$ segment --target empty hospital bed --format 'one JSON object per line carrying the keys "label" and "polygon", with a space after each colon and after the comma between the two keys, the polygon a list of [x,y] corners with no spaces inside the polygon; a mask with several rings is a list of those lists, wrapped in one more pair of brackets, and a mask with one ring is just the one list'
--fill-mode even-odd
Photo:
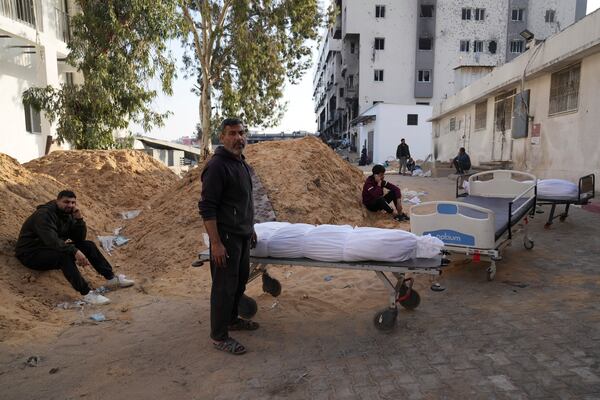
{"label": "empty hospital bed", "polygon": [[483,258],[491,261],[487,271],[487,280],[493,280],[496,273],[496,261],[500,261],[502,249],[509,244],[517,232],[523,231],[523,243],[526,249],[533,249],[534,243],[527,231],[528,218],[535,212],[536,196],[536,177],[524,172],[504,170],[493,170],[471,175],[468,180],[469,193],[465,195],[457,192],[458,201],[432,201],[413,206],[411,210],[411,232],[418,235],[430,234],[444,241],[444,249],[450,253],[461,253],[471,256],[476,260]]}
{"label": "empty hospital bed", "polygon": [[[570,205],[584,205],[588,204],[590,199],[594,198],[595,194],[595,174],[590,174],[580,178],[577,187],[577,193],[573,193],[572,195],[553,195],[549,193],[539,193],[537,199],[537,205],[550,205],[551,207],[549,216],[545,225],[548,230],[552,224],[554,219],[559,218],[560,222],[564,222],[568,216],[568,213]],[[559,205],[565,205],[564,212],[555,216],[556,206]]]}
{"label": "empty hospital bed", "polygon": [[[283,265],[307,267],[332,268],[374,271],[389,292],[389,302],[388,307],[376,313],[373,321],[376,328],[385,331],[391,330],[395,327],[398,312],[397,303],[407,309],[415,309],[420,303],[420,294],[412,287],[414,281],[412,277],[407,277],[406,274],[424,274],[434,277],[441,275],[443,267],[450,262],[440,255],[432,258],[417,258],[399,263],[394,263],[375,261],[347,262],[330,262],[316,261],[305,258],[270,258],[250,257],[250,272],[249,283],[261,275],[263,283],[263,291],[277,297],[281,292],[281,283],[268,275],[267,265]],[[245,318],[250,318],[257,313],[257,305],[254,299],[244,295],[240,302],[240,315]],[[198,254],[198,260],[191,265],[198,267],[210,260],[209,252],[206,250]]]}

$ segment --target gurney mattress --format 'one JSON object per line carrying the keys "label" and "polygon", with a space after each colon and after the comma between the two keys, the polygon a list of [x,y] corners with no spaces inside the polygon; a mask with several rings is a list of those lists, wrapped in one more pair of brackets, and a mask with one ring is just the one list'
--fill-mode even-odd
{"label": "gurney mattress", "polygon": [[[509,204],[512,199],[508,198],[487,197],[477,196],[468,196],[461,199],[461,201],[474,205],[488,209],[495,214],[495,240],[499,238],[508,230],[509,214]],[[513,225],[522,219],[534,204],[534,198],[520,198],[513,202],[511,224]],[[474,218],[484,218],[483,214],[475,210],[464,207],[459,210],[461,214]],[[524,203],[529,203],[526,207],[520,208]],[[518,208],[520,210],[515,213]]]}

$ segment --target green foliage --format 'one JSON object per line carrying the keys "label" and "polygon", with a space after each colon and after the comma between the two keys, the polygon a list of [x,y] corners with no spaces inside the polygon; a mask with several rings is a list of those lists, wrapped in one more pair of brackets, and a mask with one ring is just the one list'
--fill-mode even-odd
{"label": "green foliage", "polygon": [[285,110],[285,105],[280,102],[286,80],[295,84],[310,66],[311,58],[310,41],[317,39],[319,27],[323,19],[318,6],[318,0],[278,0],[260,1],[238,0],[180,0],[184,21],[182,39],[189,51],[184,60],[188,72],[198,77],[198,90],[201,94],[200,109],[203,131],[210,132],[211,118],[218,116],[236,116],[241,118],[249,125],[272,126],[278,122]]}
{"label": "green foliage", "polygon": [[168,113],[156,113],[149,106],[158,93],[148,87],[148,81],[159,76],[164,93],[172,94],[171,86],[175,75],[175,67],[166,47],[166,41],[175,35],[177,25],[176,12],[176,0],[155,1],[151,0],[76,0],[82,12],[72,18],[72,38],[69,43],[70,53],[66,61],[83,74],[84,82],[80,85],[62,85],[59,89],[51,87],[29,89],[23,95],[24,102],[41,108],[50,121],[58,120],[57,134],[59,142],[69,141],[77,149],[108,149],[116,146],[113,136],[114,130],[126,130],[130,122],[138,122],[146,131],[156,125],[161,126]]}

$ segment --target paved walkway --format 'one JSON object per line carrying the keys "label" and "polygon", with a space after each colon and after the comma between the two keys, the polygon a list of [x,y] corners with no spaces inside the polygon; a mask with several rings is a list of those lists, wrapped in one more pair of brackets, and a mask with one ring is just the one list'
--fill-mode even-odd
{"label": "paved walkway", "polygon": [[[337,318],[324,320],[318,314],[293,307],[270,311],[271,299],[260,297],[261,331],[237,334],[252,351],[240,358],[213,351],[203,336],[208,328],[206,321],[198,321],[207,311],[207,299],[156,299],[133,311],[133,321],[154,320],[152,331],[140,331],[132,324],[116,321],[112,325],[82,326],[69,330],[47,347],[31,345],[17,351],[0,350],[0,385],[3,399],[136,399],[151,392],[156,399],[557,399],[600,399],[600,215],[575,208],[565,223],[556,222],[550,231],[542,229],[546,214],[539,215],[532,225],[536,248],[525,251],[518,240],[506,251],[494,282],[486,282],[484,264],[457,262],[445,275],[443,283],[448,289],[440,293],[430,291],[427,279],[418,276],[416,286],[421,292],[421,306],[413,312],[400,310],[397,330],[389,334],[380,333],[372,327],[373,311],[360,306],[340,304]],[[36,368],[23,367],[23,360],[34,351],[42,351],[43,366]],[[385,291],[373,292],[385,304]],[[319,334],[308,335],[308,325]],[[64,377],[63,370],[78,371]],[[58,373],[51,373],[50,367],[59,367]],[[334,294],[327,300],[335,304]],[[109,385],[99,383],[109,379]]]}

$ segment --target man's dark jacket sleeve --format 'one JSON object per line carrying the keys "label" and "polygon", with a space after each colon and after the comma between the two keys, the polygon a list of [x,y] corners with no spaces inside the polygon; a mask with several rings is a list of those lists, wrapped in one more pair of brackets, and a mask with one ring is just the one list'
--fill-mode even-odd
{"label": "man's dark jacket sleeve", "polygon": [[201,175],[202,186],[201,199],[198,204],[200,214],[204,220],[213,220],[217,219],[217,208],[221,202],[222,194],[225,185],[223,171],[218,171],[219,167],[219,164],[215,164],[211,165],[207,165]]}
{"label": "man's dark jacket sleeve", "polygon": [[51,213],[43,212],[36,212],[33,218],[33,228],[39,239],[46,247],[58,250],[62,252],[75,253],[77,252],[77,248],[72,244],[66,244],[64,240],[59,237],[58,230],[57,217]]}

